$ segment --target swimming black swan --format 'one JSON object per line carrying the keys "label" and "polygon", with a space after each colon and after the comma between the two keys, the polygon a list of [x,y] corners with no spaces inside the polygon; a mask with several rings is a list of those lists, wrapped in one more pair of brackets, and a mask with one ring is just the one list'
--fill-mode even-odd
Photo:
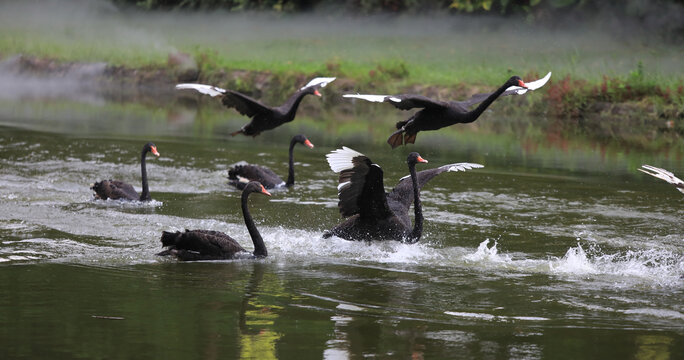
{"label": "swimming black swan", "polygon": [[[475,121],[494,100],[501,96],[519,94],[523,94],[530,90],[534,90],[543,86],[551,76],[550,71],[545,77],[539,80],[525,84],[518,76],[513,76],[502,85],[499,89],[492,93],[478,94],[465,101],[444,101],[434,100],[421,95],[406,94],[400,95],[374,95],[344,94],[345,98],[357,98],[375,102],[387,102],[399,109],[406,110],[417,108],[423,108],[408,119],[396,123],[397,130],[389,137],[388,142],[393,149],[399,146],[415,142],[418,131],[435,130],[458,123],[469,123]],[[475,110],[469,111],[469,107],[477,103],[481,103]]]}
{"label": "swimming black swan", "polygon": [[428,162],[415,152],[410,153],[407,158],[407,162],[413,187],[415,212],[415,223],[413,230],[403,216],[397,215],[396,210],[391,207],[384,189],[383,172],[381,168],[364,155],[347,147],[333,151],[326,156],[331,169],[339,174],[338,194],[339,200],[338,205],[341,215],[349,218],[323,234],[323,238],[328,238],[334,235],[349,240],[395,240],[413,243],[418,241],[422,233],[422,211],[420,203],[418,185],[416,179],[415,165],[419,162]]}
{"label": "swimming black swan", "polygon": [[638,170],[642,172],[660,179],[665,181],[675,186],[680,192],[684,193],[684,181],[678,178],[671,172],[667,170],[649,165],[642,165],[643,169],[639,168]]}
{"label": "swimming black swan", "polygon": [[243,164],[245,165],[236,165],[229,170],[229,184],[241,189],[250,181],[259,181],[265,188],[270,189],[284,187],[290,187],[294,185],[294,167],[293,150],[296,144],[299,143],[311,148],[315,146],[302,134],[294,136],[291,140],[289,150],[289,164],[288,177],[286,182],[283,180],[269,168],[257,165]]}
{"label": "swimming black swan", "polygon": [[95,198],[104,200],[108,199],[119,200],[126,200],[133,201],[137,200],[142,201],[150,201],[151,199],[149,192],[146,167],[146,154],[151,151],[156,157],[160,156],[154,143],[151,142],[144,145],[142,149],[141,160],[142,192],[139,196],[131,184],[116,180],[105,180],[94,183],[90,189],[95,191]]}
{"label": "swimming black swan", "polygon": [[231,108],[234,108],[243,115],[251,118],[252,120],[237,131],[230,134],[234,136],[240,133],[251,136],[259,135],[263,131],[272,129],[281,125],[294,119],[298,106],[305,95],[311,94],[321,96],[318,89],[324,87],[329,83],[335,80],[335,78],[318,77],[312,80],[306,85],[296,92],[282,105],[278,107],[269,107],[254,99],[248,96],[235,91],[224,89],[209,85],[195,84],[180,84],[176,85],[176,89],[193,89],[203,94],[209,95],[213,97],[220,96],[224,105]]}
{"label": "swimming black swan", "polygon": [[241,204],[244,220],[254,245],[254,252],[250,253],[239,245],[238,242],[225,233],[208,230],[187,230],[183,233],[178,231],[174,233],[164,231],[161,237],[162,246],[168,248],[156,255],[163,256],[171,255],[183,261],[236,259],[241,258],[260,258],[268,255],[264,242],[254,223],[247,206],[248,196],[254,192],[271,195],[260,182],[252,181],[245,186],[241,197]]}

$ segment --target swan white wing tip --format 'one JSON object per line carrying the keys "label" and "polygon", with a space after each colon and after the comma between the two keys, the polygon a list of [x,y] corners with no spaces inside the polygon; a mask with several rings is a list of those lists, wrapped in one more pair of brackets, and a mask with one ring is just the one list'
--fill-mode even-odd
{"label": "swan white wing tip", "polygon": [[[474,163],[455,163],[453,164],[449,164],[441,166],[440,168],[446,169],[447,172],[458,171],[464,171],[479,168],[483,168],[484,166],[480,164]],[[400,179],[400,181],[410,177],[410,175],[406,175]]]}
{"label": "swan white wing tip", "polygon": [[546,76],[545,76],[541,79],[535,81],[529,82],[526,83],[527,86],[529,90],[535,90],[542,87],[543,86],[547,83],[551,76],[552,72],[548,72]]}
{"label": "swan white wing tip", "polygon": [[221,88],[209,85],[200,84],[182,83],[183,84],[178,84],[174,87],[178,90],[190,89],[195,90],[203,94],[209,95],[213,97],[225,94],[226,90]]}
{"label": "swan white wing tip", "polygon": [[308,83],[299,90],[301,90],[305,89],[305,88],[313,86],[320,85],[321,88],[326,86],[329,83],[335,80],[337,78],[335,77],[318,77],[313,79]]}
{"label": "swan white wing tip", "polygon": [[548,72],[547,75],[540,79],[535,81],[527,82],[525,84],[527,88],[516,86],[507,87],[506,91],[515,91],[517,95],[522,95],[529,91],[532,91],[540,88],[547,83],[551,76],[552,72]]}
{"label": "swan white wing tip", "polygon": [[366,156],[348,147],[344,146],[340,149],[337,149],[332,151],[326,155],[327,160],[332,171],[337,173],[347,169],[353,168],[352,158],[359,156]]}
{"label": "swan white wing tip", "polygon": [[684,181],[678,178],[671,172],[667,170],[649,165],[643,164],[642,168],[636,169],[642,172],[660,179],[674,185],[684,186]]}
{"label": "swan white wing tip", "polygon": [[384,102],[388,95],[379,95],[357,94],[344,94],[343,97],[348,98],[356,98],[361,99],[372,102]]}
{"label": "swan white wing tip", "polygon": [[474,163],[456,163],[454,164],[450,164],[442,166],[447,169],[446,170],[447,172],[458,171],[465,171],[478,168],[483,168],[484,166],[480,164]]}

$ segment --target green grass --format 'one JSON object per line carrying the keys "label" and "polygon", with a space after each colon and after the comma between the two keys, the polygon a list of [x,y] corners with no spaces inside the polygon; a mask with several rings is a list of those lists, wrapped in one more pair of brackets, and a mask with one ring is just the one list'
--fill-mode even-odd
{"label": "green grass", "polygon": [[168,55],[178,51],[192,54],[206,72],[230,69],[269,71],[276,74],[297,73],[354,78],[360,84],[377,84],[390,83],[396,86],[415,84],[449,86],[461,84],[483,85],[490,89],[506,80],[510,75],[517,74],[527,79],[553,70],[555,80],[567,75],[599,84],[604,77],[627,79],[640,63],[644,79],[673,89],[684,83],[684,47],[679,44],[662,44],[633,36],[627,41],[593,29],[560,31],[530,27],[490,19],[481,21],[470,18],[440,17],[357,18],[305,17],[299,16],[281,17],[253,14],[231,15],[223,13],[152,13],[142,14],[114,12],[97,8],[62,5],[54,8],[45,3],[44,15],[38,17],[29,6],[0,6],[0,55],[25,54],[67,61],[100,61],[132,67],[166,66]]}

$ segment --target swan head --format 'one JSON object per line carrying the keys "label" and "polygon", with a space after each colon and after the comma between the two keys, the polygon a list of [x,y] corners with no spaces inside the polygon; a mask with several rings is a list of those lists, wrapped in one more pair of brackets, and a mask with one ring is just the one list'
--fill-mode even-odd
{"label": "swan head", "polygon": [[293,136],[292,141],[294,143],[299,143],[304,145],[310,148],[314,148],[314,146],[305,135],[301,134],[300,134]]}
{"label": "swan head", "polygon": [[155,144],[151,142],[148,142],[143,148],[143,152],[153,152],[151,153],[158,157],[160,156],[160,155]]}
{"label": "swan head", "polygon": [[507,81],[507,85],[510,86],[518,86],[524,88],[529,88],[519,76],[513,76]]}
{"label": "swan head", "polygon": [[263,194],[268,196],[272,196],[271,195],[260,182],[256,181],[252,181],[247,184],[243,190],[243,193],[250,193],[254,192]]}
{"label": "swan head", "polygon": [[425,159],[421,157],[419,153],[415,152],[411,152],[408,156],[407,159],[407,163],[414,165],[417,163],[428,163],[428,160]]}

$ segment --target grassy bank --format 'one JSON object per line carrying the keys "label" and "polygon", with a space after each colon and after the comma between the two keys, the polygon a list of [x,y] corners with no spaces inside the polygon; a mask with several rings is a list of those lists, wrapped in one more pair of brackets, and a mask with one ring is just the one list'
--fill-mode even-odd
{"label": "grassy bank", "polygon": [[[590,24],[572,28],[543,28],[497,18],[465,17],[385,17],[331,18],[330,14],[314,14],[310,16],[276,16],[260,14],[192,13],[125,13],[100,1],[73,4],[56,1],[40,5],[40,12],[26,4],[0,4],[0,56],[6,59],[15,54],[24,54],[39,60],[31,69],[36,71],[74,62],[106,62],[109,81],[147,88],[156,87],[167,92],[177,81],[200,81],[242,91],[271,103],[279,102],[291,91],[315,76],[337,76],[338,80],[326,89],[325,107],[349,106],[339,102],[339,94],[346,92],[394,93],[414,92],[444,99],[463,99],[475,93],[492,91],[514,73],[532,81],[552,70],[554,75],[548,85],[532,95],[497,101],[494,111],[516,117],[536,116],[558,118],[564,128],[598,139],[626,139],[639,144],[662,136],[672,140],[684,137],[684,45],[655,42],[646,35],[629,31],[624,39]],[[640,141],[632,138],[638,133],[647,134]]]}

